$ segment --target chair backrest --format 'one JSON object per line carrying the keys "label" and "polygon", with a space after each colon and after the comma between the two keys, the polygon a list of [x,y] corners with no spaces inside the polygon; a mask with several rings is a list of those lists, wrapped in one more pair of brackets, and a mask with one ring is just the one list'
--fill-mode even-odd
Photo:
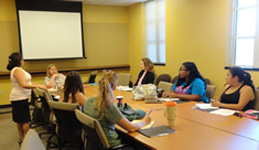
{"label": "chair backrest", "polygon": [[206,85],[210,85],[211,82],[210,79],[206,78],[204,78]]}
{"label": "chair backrest", "polygon": [[34,129],[30,129],[27,133],[25,137],[21,146],[21,150],[46,150],[46,149],[43,144],[37,133]]}
{"label": "chair backrest", "polygon": [[155,85],[158,86],[160,81],[170,82],[171,80],[171,76],[168,74],[162,74],[160,75],[156,78]]}
{"label": "chair backrest", "polygon": [[160,81],[158,87],[159,88],[163,89],[165,91],[171,91],[171,89],[173,85],[173,84],[168,82]]}
{"label": "chair backrest", "polygon": [[259,110],[259,89],[257,89],[259,88],[255,89],[255,100],[254,98],[255,102],[255,106],[254,109],[257,110]]}
{"label": "chair backrest", "polygon": [[51,115],[51,111],[49,105],[47,101],[50,100],[52,100],[53,102],[53,100],[49,93],[47,93],[49,92],[39,88],[34,88],[33,91],[34,94],[38,96],[39,99],[40,97],[42,104],[42,111],[44,119],[44,123],[48,124],[51,123],[52,118]]}
{"label": "chair backrest", "polygon": [[117,79],[118,85],[126,86],[129,86],[130,80],[132,75],[130,74],[123,73],[119,73],[118,76],[118,81]]}
{"label": "chair backrest", "polygon": [[38,101],[40,98],[36,88],[34,88],[33,90],[32,88],[31,101],[32,105],[37,108],[41,108],[40,107],[38,103]]}
{"label": "chair backrest", "polygon": [[78,109],[78,104],[75,104],[62,102],[48,101],[49,105],[54,113],[54,116],[55,114],[58,129],[57,133],[61,138],[69,141],[82,142],[81,139],[81,134],[82,128],[79,121],[78,120],[75,115],[75,110]]}
{"label": "chair backrest", "polygon": [[209,99],[213,98],[215,93],[216,87],[217,86],[211,85],[207,85],[206,88],[206,95]]}
{"label": "chair backrest", "polygon": [[75,110],[75,113],[77,118],[81,123],[85,132],[87,137],[86,136],[87,144],[85,149],[90,150],[95,150],[103,148],[101,147],[107,148],[111,147],[110,146],[106,137],[103,131],[101,126],[97,120],[85,114],[79,110]]}
{"label": "chair backrest", "polygon": [[98,71],[94,71],[89,73],[89,77],[87,83],[95,83],[95,81]]}
{"label": "chair backrest", "polygon": [[178,80],[179,76],[175,76],[172,80],[171,82],[174,84],[174,83]]}

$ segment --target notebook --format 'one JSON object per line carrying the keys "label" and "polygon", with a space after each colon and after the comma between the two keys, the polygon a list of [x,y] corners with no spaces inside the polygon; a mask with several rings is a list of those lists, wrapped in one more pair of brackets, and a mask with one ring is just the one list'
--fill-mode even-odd
{"label": "notebook", "polygon": [[160,136],[164,136],[169,134],[174,133],[177,131],[167,126],[160,126],[156,127],[147,129],[142,129],[137,131],[144,135],[150,138],[153,137]]}

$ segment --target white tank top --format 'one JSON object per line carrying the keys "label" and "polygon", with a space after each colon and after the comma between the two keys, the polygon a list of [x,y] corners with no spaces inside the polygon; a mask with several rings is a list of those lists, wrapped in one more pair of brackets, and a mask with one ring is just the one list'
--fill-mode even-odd
{"label": "white tank top", "polygon": [[13,75],[13,72],[17,69],[21,69],[24,73],[24,78],[26,79],[24,79],[26,83],[31,84],[31,75],[23,69],[20,67],[15,67],[11,70],[10,77],[12,85],[12,89],[10,95],[10,101],[17,101],[26,99],[30,97],[31,95],[31,89],[28,89],[24,88],[21,86],[20,85],[16,79]]}

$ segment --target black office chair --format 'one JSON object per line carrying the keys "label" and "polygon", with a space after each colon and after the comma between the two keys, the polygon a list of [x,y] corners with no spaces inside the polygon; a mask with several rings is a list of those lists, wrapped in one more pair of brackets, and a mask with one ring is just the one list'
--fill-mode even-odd
{"label": "black office chair", "polygon": [[171,76],[168,74],[162,74],[158,76],[155,82],[155,85],[158,86],[160,81],[170,82],[171,80]]}
{"label": "black office chair", "polygon": [[42,108],[41,99],[38,93],[37,92],[36,88],[35,87],[32,91],[31,98],[31,103],[34,108],[32,114],[32,120],[30,124],[30,128],[35,128],[40,126],[44,126],[44,118]]}
{"label": "black office chair", "polygon": [[67,147],[79,149],[83,149],[83,143],[81,138],[82,132],[82,128],[80,123],[76,117],[75,114],[75,110],[78,109],[78,105],[77,104],[67,103],[61,102],[49,101],[49,104],[54,113],[56,118],[57,126],[56,132],[58,137],[58,144],[60,149],[63,147]]}
{"label": "black office chair", "polygon": [[[39,134],[40,138],[44,135],[49,135],[47,142],[47,149],[54,148],[58,147],[57,146],[57,143],[52,142],[51,139],[56,135],[55,131],[56,125],[54,115],[48,103],[48,101],[53,101],[52,97],[51,96],[48,91],[43,90],[38,88],[34,88],[33,91],[34,95],[38,97],[41,101],[41,113],[43,117],[42,119],[43,127],[48,131],[40,132]],[[34,103],[36,103],[35,101]]]}
{"label": "black office chair", "polygon": [[94,72],[90,72],[88,80],[85,82],[83,83],[86,84],[95,83],[95,81],[98,71],[92,71]]}
{"label": "black office chair", "polygon": [[84,149],[87,150],[124,150],[129,149],[127,150],[132,150],[135,149],[127,145],[121,145],[114,147],[110,147],[110,146],[106,137],[101,126],[97,120],[87,115],[80,111],[81,110],[76,109],[75,112],[77,119],[80,121],[85,133],[85,145]]}

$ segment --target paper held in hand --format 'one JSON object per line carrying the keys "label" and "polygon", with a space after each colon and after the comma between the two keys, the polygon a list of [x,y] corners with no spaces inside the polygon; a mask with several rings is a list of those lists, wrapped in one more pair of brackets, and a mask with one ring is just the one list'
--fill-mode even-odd
{"label": "paper held in hand", "polygon": [[[152,127],[152,125],[156,122],[154,120],[152,121],[148,124],[141,128],[142,129],[147,129],[151,127]],[[141,120],[134,120],[130,123],[137,123],[143,121]]]}

